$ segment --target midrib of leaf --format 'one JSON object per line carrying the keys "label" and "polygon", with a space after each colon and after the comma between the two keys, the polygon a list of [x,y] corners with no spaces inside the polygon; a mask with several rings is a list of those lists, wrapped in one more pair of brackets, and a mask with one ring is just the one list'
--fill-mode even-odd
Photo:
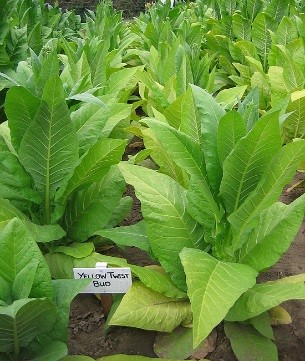
{"label": "midrib of leaf", "polygon": [[[233,211],[234,212],[238,209],[240,201],[241,196],[242,188],[244,184],[244,180],[249,168],[250,163],[251,165],[252,160],[257,154],[259,152],[255,151],[257,152],[252,153],[250,157],[248,159],[248,163],[247,161],[246,166],[241,178],[241,180],[239,183],[238,192],[237,190],[237,195],[234,206]],[[262,134],[261,134],[259,139],[257,143],[259,144],[261,140]],[[251,179],[250,177],[249,179]],[[250,186],[251,188],[251,185]]]}
{"label": "midrib of leaf", "polygon": [[[47,156],[46,163],[47,161],[46,170],[46,176],[45,195],[45,224],[50,224],[51,222],[50,198],[50,165],[51,147],[51,143],[52,129],[51,125],[52,119],[50,122],[49,120],[48,135],[48,145]],[[53,114],[53,101],[52,104],[52,110],[51,114]]]}

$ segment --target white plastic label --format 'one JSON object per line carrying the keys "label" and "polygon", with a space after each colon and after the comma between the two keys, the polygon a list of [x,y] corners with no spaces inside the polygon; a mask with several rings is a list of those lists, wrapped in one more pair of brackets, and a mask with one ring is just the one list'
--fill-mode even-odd
{"label": "white plastic label", "polygon": [[130,268],[74,268],[73,271],[75,279],[92,279],[92,282],[80,293],[126,293],[132,284],[132,280]]}

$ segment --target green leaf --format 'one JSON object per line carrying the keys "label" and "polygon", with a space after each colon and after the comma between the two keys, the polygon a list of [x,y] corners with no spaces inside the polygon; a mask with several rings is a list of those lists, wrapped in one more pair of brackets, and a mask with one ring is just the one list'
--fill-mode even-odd
{"label": "green leaf", "polygon": [[274,343],[269,338],[265,337],[256,331],[253,326],[248,325],[244,325],[237,323],[225,322],[225,331],[226,335],[229,339],[234,352],[237,357],[239,361],[246,361],[250,360],[257,361],[263,361],[267,360],[274,361],[278,361],[277,349]]}
{"label": "green leaf", "polygon": [[30,173],[34,180],[35,186],[39,192],[44,197],[45,217],[45,223],[50,224],[50,202],[65,176],[73,169],[78,158],[78,148],[76,134],[70,121],[69,110],[64,100],[63,87],[59,77],[55,76],[48,80],[45,87],[43,95],[43,101],[34,120],[28,128],[21,142],[19,150],[19,158],[26,170]]}
{"label": "green leaf", "polygon": [[278,27],[275,35],[277,40],[278,44],[285,45],[298,38],[298,33],[295,24],[290,17],[284,16],[281,20]]}
{"label": "green leaf", "polygon": [[171,359],[174,359],[178,357],[186,359],[196,351],[193,348],[193,333],[191,328],[178,327],[170,333],[158,333],[154,345],[154,351],[157,356],[163,357],[167,357]]}
{"label": "green leaf", "polygon": [[288,15],[290,2],[289,0],[271,0],[266,10],[266,13],[269,15],[278,23],[281,21],[284,16],[284,15]]}
{"label": "green leaf", "polygon": [[270,50],[272,41],[270,31],[275,31],[276,25],[276,21],[271,17],[265,13],[261,12],[263,13],[258,14],[255,19],[252,25],[252,41],[257,48],[262,60],[263,68],[266,69],[269,50]]}
{"label": "green leaf", "polygon": [[251,24],[249,20],[250,19],[243,18],[240,14],[236,13],[232,16],[232,28],[234,33],[237,38],[237,40],[251,40]]}
{"label": "green leaf", "polygon": [[257,284],[250,289],[241,296],[230,310],[225,319],[228,321],[243,321],[256,316],[286,301],[295,299],[304,300],[305,298],[304,274],[288,277],[276,281],[272,281],[260,284]]}
{"label": "green leaf", "polygon": [[149,330],[154,330],[162,332],[171,332],[182,323],[189,323],[191,320],[191,312],[189,302],[166,297],[165,296],[146,287],[139,282],[134,282],[130,289],[123,298],[120,304],[109,322],[110,325],[117,325],[133,327]]}
{"label": "green leaf", "polygon": [[38,96],[42,95],[44,91],[44,89],[47,83],[51,81],[49,80],[56,77],[59,75],[59,63],[56,46],[51,52],[46,58],[42,60],[41,65],[41,67],[37,81],[37,88]]}
{"label": "green leaf", "polygon": [[235,111],[230,111],[220,119],[219,124],[217,142],[217,146],[219,159],[222,164],[234,148],[236,144],[242,137],[246,135],[246,126],[244,121],[241,115]]}
{"label": "green leaf", "polygon": [[19,202],[23,201],[27,202],[27,209],[29,206],[29,202],[39,203],[41,198],[37,192],[32,186],[32,180],[25,171],[15,154],[13,154],[6,144],[5,140],[4,140],[0,134],[0,171],[1,175],[0,186],[0,196],[8,199],[13,202]]}
{"label": "green leaf", "polygon": [[[67,346],[64,342],[58,341],[49,341],[48,343],[44,345],[37,351],[27,356],[31,357],[31,361],[55,361],[62,360],[62,357],[66,355],[68,352]],[[27,354],[25,351],[25,355]],[[91,360],[90,357],[89,360]]]}
{"label": "green leaf", "polygon": [[150,245],[149,240],[147,236],[145,221],[141,221],[136,224],[128,226],[105,229],[99,230],[93,234],[108,238],[120,246],[129,246],[136,247],[145,251],[149,253],[150,251]]}
{"label": "green leaf", "polygon": [[222,173],[221,166],[218,158],[217,145],[217,136],[219,119],[226,113],[212,96],[202,89],[193,85],[191,86],[193,93],[194,100],[201,125],[202,144],[208,177],[213,188],[216,192],[218,189],[220,184]]}
{"label": "green leaf", "polygon": [[274,336],[272,327],[270,323],[270,319],[268,311],[250,319],[249,321],[260,334],[266,337],[274,340]]}
{"label": "green leaf", "polygon": [[195,348],[207,337],[214,327],[218,325],[224,318],[229,310],[242,294],[255,284],[256,280],[257,272],[251,268],[244,265],[226,262],[222,262],[214,258],[203,251],[191,249],[184,249],[180,255],[185,272],[188,289],[188,295],[191,301],[193,316],[193,333],[194,335],[193,344]]}
{"label": "green leaf", "polygon": [[26,216],[15,207],[7,200],[2,198],[0,198],[1,202],[0,203],[0,230],[2,230],[9,222],[11,220],[16,217],[22,220],[26,220]]}
{"label": "green leaf", "polygon": [[[52,277],[52,278],[59,279],[68,279],[73,277],[73,273],[72,270],[74,266],[73,261],[74,260],[72,256],[69,256],[63,253],[48,253],[45,255],[45,259],[49,267]],[[95,263],[89,266],[95,267]]]}
{"label": "green leaf", "polygon": [[18,151],[21,141],[23,137],[33,120],[39,108],[40,104],[40,99],[32,94],[31,92],[23,87],[19,87],[13,86],[7,93],[5,103],[5,110],[7,117],[11,135],[12,143],[16,151]]}
{"label": "green leaf", "polygon": [[196,142],[200,143],[201,135],[201,126],[197,115],[196,114],[196,110],[194,102],[193,95],[191,87],[189,87],[187,91],[183,96],[181,104],[181,120],[179,130],[193,138]]}
{"label": "green leaf", "polygon": [[79,109],[72,113],[71,118],[75,127],[80,147],[81,154],[83,154],[101,138],[108,138],[113,128],[123,120],[130,117],[132,106],[131,104],[122,104],[117,102],[115,98],[108,102],[107,103],[107,109],[103,108],[99,105],[93,104],[86,104],[79,108]]}
{"label": "green leaf", "polygon": [[281,139],[278,113],[272,113],[261,118],[247,135],[239,141],[224,162],[223,167],[223,177],[220,188],[220,193],[225,203],[227,212],[231,213],[237,210],[257,185],[270,162],[281,147]]}
{"label": "green leaf", "polygon": [[238,86],[227,89],[222,90],[217,94],[216,98],[217,102],[221,104],[221,106],[225,109],[232,109],[238,102],[243,96],[247,88],[246,84],[245,86]]}
{"label": "green leaf", "polygon": [[83,258],[91,254],[94,250],[94,244],[91,242],[88,242],[84,243],[72,243],[71,245],[67,246],[60,246],[56,247],[53,251],[55,253],[63,253],[69,256],[76,258]]}
{"label": "green leaf", "polygon": [[289,115],[285,120],[283,124],[283,131],[285,139],[288,142],[294,140],[292,139],[303,137],[305,133],[305,95],[303,91],[301,92],[295,92],[295,98],[288,105],[286,111]]}
{"label": "green leaf", "polygon": [[184,247],[201,247],[202,229],[185,211],[187,203],[186,196],[186,191],[178,184],[170,178],[165,175],[157,173],[155,171],[141,167],[125,164],[121,164],[119,167],[123,174],[127,183],[133,185],[137,196],[141,202],[141,208],[147,229],[147,235],[150,240],[153,253],[159,260],[163,268],[167,271],[174,282],[181,290],[185,289],[184,274],[182,266],[179,259],[179,254]]}
{"label": "green leaf", "polygon": [[151,158],[160,166],[159,170],[160,172],[168,175],[175,180],[184,187],[188,184],[188,176],[186,172],[177,164],[171,155],[167,150],[166,145],[163,141],[164,140],[159,138],[152,129],[145,129],[142,133],[145,146],[146,150],[149,151]]}
{"label": "green leaf", "polygon": [[123,177],[116,167],[113,167],[103,179],[102,181],[94,183],[86,188],[82,189],[73,196],[67,204],[63,222],[63,226],[70,238],[76,241],[83,242],[100,229],[105,228],[119,203],[126,186],[125,182]]}
{"label": "green leaf", "polygon": [[186,293],[177,288],[173,282],[163,269],[159,266],[150,266],[142,267],[134,265],[130,265],[132,271],[139,279],[144,285],[153,290],[166,296],[166,297],[187,299]]}
{"label": "green leaf", "polygon": [[256,188],[236,212],[229,216],[229,220],[237,232],[234,238],[234,243],[239,249],[243,242],[242,236],[245,231],[251,227],[251,223],[256,216],[258,214],[269,207],[278,200],[284,186],[290,182],[300,163],[304,159],[305,145],[305,141],[299,140],[299,141],[285,145],[276,155],[263,176]]}
{"label": "green leaf", "polygon": [[57,318],[57,311],[55,305],[50,299],[46,298],[47,299],[24,299],[15,301],[12,305],[4,307],[0,306],[0,352],[5,352],[9,353],[14,351],[16,347],[19,352],[19,347],[25,347],[37,336],[43,332],[47,332],[51,330]]}
{"label": "green leaf", "polygon": [[115,208],[106,227],[108,229],[116,226],[122,223],[130,213],[132,209],[133,205],[133,201],[132,197],[128,196],[123,196],[120,200],[118,204]]}
{"label": "green leaf", "polygon": [[56,306],[58,316],[55,324],[51,331],[46,335],[54,340],[59,340],[67,343],[70,304],[74,297],[86,287],[90,282],[90,280],[76,280],[72,279],[68,280],[64,280],[53,280],[52,283],[54,291],[53,301]]}
{"label": "green leaf", "polygon": [[211,188],[208,182],[204,156],[199,143],[196,142],[187,135],[171,127],[154,120],[145,120],[145,121],[157,136],[169,155],[176,163],[180,167],[186,171],[191,177],[191,182],[190,187],[192,187],[192,183],[193,181],[197,183],[199,189],[202,190],[201,198],[196,200],[196,203],[192,202],[191,193],[191,189],[188,194],[189,198],[188,210],[192,215],[192,209],[200,205],[203,211],[202,220],[207,219],[206,223],[210,223],[210,219],[220,218],[218,206],[213,196]]}
{"label": "green leaf", "polygon": [[23,222],[17,219],[13,219],[0,233],[1,234],[0,253],[0,277],[1,277],[12,286],[17,278],[19,278],[19,283],[23,283],[20,278],[22,274],[26,283],[27,274],[24,270],[27,266],[32,264],[34,269],[37,262],[37,267],[30,291],[29,296],[32,297],[41,297],[52,296],[51,276],[48,267],[43,258],[42,254],[33,238],[32,238]]}
{"label": "green leaf", "polygon": [[120,161],[125,149],[126,142],[124,140],[112,139],[101,139],[94,144],[83,156],[73,171],[66,179],[56,195],[56,199],[61,201],[64,204],[70,194],[78,188],[78,187],[98,181],[101,181],[108,171],[111,165],[116,164]]}
{"label": "green leaf", "polygon": [[305,196],[303,195],[287,206],[283,203],[277,202],[259,214],[255,222],[256,226],[250,231],[244,244],[237,254],[237,259],[239,263],[247,264],[259,272],[268,268],[276,263],[287,250],[291,244],[299,229],[304,217],[305,207]]}

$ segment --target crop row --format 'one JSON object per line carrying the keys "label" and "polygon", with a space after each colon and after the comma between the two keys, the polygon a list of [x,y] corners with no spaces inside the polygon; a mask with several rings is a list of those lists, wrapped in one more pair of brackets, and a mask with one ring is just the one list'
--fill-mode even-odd
{"label": "crop row", "polygon": [[[67,331],[69,303],[88,281],[72,280],[72,267],[94,267],[95,263],[105,261],[114,266],[130,267],[135,280],[127,294],[115,300],[107,325],[119,325],[173,333],[179,325],[186,326],[182,337],[191,341],[195,350],[218,324],[224,320],[225,330],[238,360],[278,360],[268,311],[288,300],[305,298],[305,273],[265,283],[257,283],[257,276],[275,264],[288,249],[302,223],[305,211],[305,194],[288,205],[278,201],[283,189],[292,179],[305,160],[305,84],[304,7],[301,2],[290,0],[200,1],[188,3],[149,5],[145,14],[126,22],[108,1],[100,2],[95,12],[88,11],[84,22],[73,11],[64,12],[41,1],[3,0],[0,9],[0,198],[0,360],[58,361],[67,354]],[[100,244],[111,241],[120,246],[135,246],[146,252],[158,266],[144,267],[128,264],[126,260],[102,255],[96,251]],[[142,220],[134,225],[120,226],[132,208],[132,198],[125,195],[126,184],[132,185],[141,204]],[[121,161],[127,146],[134,136],[142,138],[145,148],[125,161]],[[112,356],[105,360],[127,360],[129,356]],[[85,360],[90,359],[68,356],[62,360]]]}

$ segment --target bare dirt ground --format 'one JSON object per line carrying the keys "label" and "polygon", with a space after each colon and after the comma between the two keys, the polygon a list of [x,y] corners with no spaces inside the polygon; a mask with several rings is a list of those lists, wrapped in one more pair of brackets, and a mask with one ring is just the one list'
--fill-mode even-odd
{"label": "bare dirt ground", "polygon": [[[98,357],[121,353],[156,357],[153,348],[156,333],[132,328],[120,327],[111,328],[106,336],[103,329],[106,319],[100,301],[93,295],[79,295],[72,301],[70,316],[69,341],[69,354],[85,354],[92,357]],[[297,301],[290,301],[283,305],[292,317],[293,322],[289,325],[274,326],[275,340],[278,348],[280,361],[305,361],[305,302]],[[259,278],[264,281],[271,280],[296,274],[305,273],[305,221],[302,226],[291,247],[277,264]],[[225,337],[220,324],[217,328],[217,345],[215,350],[206,357],[212,361],[236,361],[229,342]],[[123,255],[130,263],[145,264],[149,262],[142,253],[133,248],[128,248]],[[285,203],[289,203],[305,192],[304,187],[288,192],[284,191],[281,200]],[[137,201],[132,213],[126,221],[127,225],[140,220],[140,205]],[[305,178],[305,174],[298,174],[294,181]]]}

